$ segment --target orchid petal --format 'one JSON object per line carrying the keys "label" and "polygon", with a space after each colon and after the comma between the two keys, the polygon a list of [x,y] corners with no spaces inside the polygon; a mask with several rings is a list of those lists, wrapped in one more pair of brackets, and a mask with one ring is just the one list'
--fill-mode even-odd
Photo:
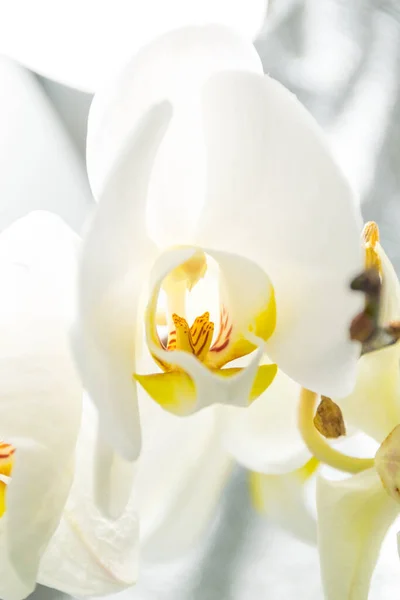
{"label": "orchid petal", "polygon": [[377,561],[381,544],[388,529],[398,513],[398,505],[384,490],[375,469],[370,469],[341,481],[330,481],[319,478],[317,485],[318,534],[321,568],[326,600],[363,600],[367,599],[371,577]]}
{"label": "orchid petal", "polygon": [[276,293],[278,325],[267,344],[268,355],[291,377],[306,387],[327,395],[347,393],[353,384],[359,345],[349,341],[348,328],[352,318],[360,310],[362,299],[349,290],[349,281],[361,271],[360,222],[355,200],[349,186],[329,153],[320,131],[313,119],[291,93],[274,80],[251,73],[226,73],[215,74],[204,86],[203,99],[204,126],[207,151],[208,194],[195,239],[197,244],[236,252],[259,264],[270,277]]}
{"label": "orchid petal", "polygon": [[393,266],[381,245],[378,242],[375,247],[381,263],[382,275],[382,292],[380,320],[383,325],[387,325],[391,321],[395,321],[400,319],[400,282]]}
{"label": "orchid petal", "polygon": [[389,434],[378,449],[375,455],[375,467],[384,488],[389,495],[398,503],[400,503],[400,430],[400,424],[398,424]]}
{"label": "orchid petal", "polygon": [[75,596],[102,595],[117,592],[135,583],[137,574],[139,532],[136,512],[131,500],[121,517],[114,519],[107,519],[94,503],[93,493],[96,453],[96,432],[97,416],[94,409],[89,403],[85,403],[82,424],[77,446],[77,459],[73,485],[60,524],[42,558],[38,578],[39,582]]}
{"label": "orchid petal", "polygon": [[367,354],[360,358],[357,369],[357,376],[355,389],[349,396],[335,401],[339,404],[343,414],[345,422],[361,430],[381,443],[386,437],[400,422],[400,379],[399,360],[400,346],[398,344]]}
{"label": "orchid petal", "polygon": [[150,396],[166,410],[179,414],[191,413],[192,407],[196,402],[196,387],[190,376],[181,371],[172,371],[164,373],[156,373],[148,375],[135,375],[136,380]]}
{"label": "orchid petal", "polygon": [[131,494],[132,486],[136,465],[130,461],[126,461],[105,442],[104,435],[98,434],[94,465],[95,470],[94,491],[94,495],[97,505],[104,515],[117,520],[122,514],[128,503]]}
{"label": "orchid petal", "polygon": [[[4,58],[0,58],[0,85],[1,91],[0,129],[2,137],[0,152],[0,161],[2,172],[0,180],[0,231],[17,219],[33,210],[42,209],[58,213],[75,230],[80,230],[93,202],[83,164],[67,134],[54,113],[54,109],[41,86],[34,76],[19,66]],[[0,15],[0,29],[5,24]]]}
{"label": "orchid petal", "polygon": [[12,563],[10,563],[8,552],[8,545],[6,539],[5,526],[6,528],[6,518],[3,518],[0,522],[0,550],[1,572],[2,576],[0,584],[0,591],[1,595],[4,600],[20,600],[25,598],[35,589],[35,580],[32,581],[30,578],[21,578],[19,574],[15,571]]}
{"label": "orchid petal", "polygon": [[212,518],[225,483],[230,473],[232,461],[220,444],[220,428],[218,411],[214,408],[208,408],[190,417],[179,418],[164,411],[158,406],[145,398],[141,404],[141,415],[143,423],[143,449],[138,462],[138,470],[135,478],[133,495],[141,526],[141,550],[144,561],[167,561],[177,557],[193,546]]}
{"label": "orchid petal", "polygon": [[[16,448],[15,464],[13,468],[11,481],[8,485],[7,496],[7,509],[5,515],[5,531],[4,542],[7,546],[9,559],[15,572],[23,583],[33,591],[35,584],[42,554],[57,528],[71,487],[73,475],[73,459],[66,463],[59,451],[55,454],[50,449],[25,439],[12,438]],[[10,592],[6,590],[1,596],[7,600]]]}
{"label": "orchid petal", "polygon": [[[164,380],[169,383],[167,400],[173,402],[167,407],[178,414],[189,414],[214,403],[229,404],[243,406],[248,404],[263,349],[264,340],[253,333],[256,329],[257,318],[268,309],[273,292],[268,279],[262,271],[249,261],[237,256],[221,252],[209,252],[220,263],[221,273],[229,300],[227,304],[232,310],[233,323],[237,322],[239,330],[245,339],[250,339],[255,350],[249,357],[249,364],[243,369],[239,369],[228,377],[220,377],[221,371],[207,368],[194,354],[180,350],[167,351],[159,344],[155,321],[156,309],[159,291],[164,280],[174,269],[188,262],[199,250],[195,248],[185,247],[168,250],[161,255],[154,265],[150,279],[150,300],[147,310],[146,325],[147,343],[152,355],[165,364],[170,364],[186,373],[190,378],[180,378],[180,389],[175,376]],[[264,384],[269,384],[274,374],[275,368],[269,368],[267,378],[262,378]],[[157,390],[157,382],[153,379],[142,379],[147,385],[151,384],[151,391]],[[172,394],[173,389],[180,392],[184,390],[189,394],[186,398]],[[246,289],[246,295],[240,295],[239,291],[243,285]],[[193,397],[192,381],[195,389],[195,397]],[[270,333],[268,326],[265,330]],[[175,404],[179,399],[180,405]],[[272,311],[275,317],[273,304]]]}
{"label": "orchid petal", "polygon": [[34,5],[25,0],[16,0],[3,6],[0,12],[0,53],[8,55],[32,69],[48,77],[70,86],[87,91],[95,91],[105,78],[142,46],[162,33],[179,27],[216,23],[232,27],[250,40],[254,38],[262,26],[267,8],[267,0],[253,0],[250,4],[245,0],[170,0],[167,4],[162,0],[133,0],[118,0],[98,2],[94,0],[77,0],[55,6],[51,0],[37,0]]}
{"label": "orchid petal", "polygon": [[[3,598],[23,597],[34,588],[40,558],[59,522],[72,479],[72,463],[81,412],[81,389],[70,358],[67,334],[67,324],[71,314],[71,294],[74,280],[77,238],[57,217],[44,213],[35,213],[16,222],[0,236],[0,272],[2,283],[2,293],[0,297],[0,363],[2,390],[0,437],[15,447],[15,460],[10,481],[7,486],[7,509],[1,520],[0,552],[4,560],[0,563],[7,573],[0,577],[0,593]],[[19,578],[19,584],[8,589],[9,575]],[[18,591],[20,584],[25,591]]]}
{"label": "orchid petal", "polygon": [[43,549],[56,529],[70,488],[73,470],[72,465],[60,467],[56,460],[52,461],[47,450],[35,443],[27,444],[25,439],[17,440],[19,462],[14,464],[12,482],[8,484],[7,510],[0,522],[0,558],[1,570],[0,589],[1,597],[5,600],[22,600],[34,590]]}
{"label": "orchid petal", "polygon": [[100,194],[111,168],[123,145],[135,129],[138,119],[150,106],[166,99],[174,104],[174,115],[156,158],[151,178],[147,211],[150,234],[160,247],[193,242],[191,235],[204,198],[206,172],[204,140],[201,125],[201,114],[200,91],[203,84],[213,73],[223,70],[241,69],[262,73],[261,62],[253,46],[240,38],[233,32],[218,26],[180,29],[163,36],[139,52],[116,80],[106,88],[95,95],[90,111],[88,125],[87,160],[89,178],[95,196]]}
{"label": "orchid petal", "polygon": [[279,370],[276,378],[263,394],[247,408],[234,408],[224,409],[225,414],[223,432],[224,445],[239,463],[251,470],[271,474],[289,473],[305,464],[309,460],[310,455],[299,432],[297,421],[299,386]]}
{"label": "orchid petal", "polygon": [[[272,384],[277,372],[277,366],[273,364],[259,366],[250,393],[249,401],[252,402],[265,392],[266,389]],[[217,373],[222,377],[231,377],[244,370],[241,368],[224,368]]]}
{"label": "orchid petal", "polygon": [[98,208],[84,244],[81,261],[79,314],[74,333],[74,344],[77,361],[85,387],[100,410],[100,431],[106,442],[127,460],[136,459],[140,448],[140,430],[135,386],[132,377],[135,361],[135,333],[140,292],[150,260],[155,251],[144,230],[144,210],[149,177],[155,154],[171,115],[169,105],[165,103],[154,107],[146,113],[140,122],[135,135],[128,143],[108,180],[100,200]]}
{"label": "orchid petal", "polygon": [[265,513],[267,517],[277,523],[285,530],[308,543],[317,543],[317,532],[316,521],[307,502],[307,490],[306,485],[318,466],[316,459],[312,459],[302,467],[289,473],[280,475],[271,475],[253,472],[250,473],[250,489],[255,507],[261,512]]}

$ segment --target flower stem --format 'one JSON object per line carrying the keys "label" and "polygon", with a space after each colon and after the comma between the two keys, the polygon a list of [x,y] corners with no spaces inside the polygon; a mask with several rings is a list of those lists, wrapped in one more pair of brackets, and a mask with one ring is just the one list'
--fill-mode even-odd
{"label": "flower stem", "polygon": [[315,427],[313,420],[316,408],[317,394],[306,389],[302,388],[300,396],[299,411],[299,428],[305,444],[316,459],[325,464],[341,471],[351,473],[358,473],[374,466],[374,459],[352,457],[344,454],[332,448],[328,442],[319,433]]}

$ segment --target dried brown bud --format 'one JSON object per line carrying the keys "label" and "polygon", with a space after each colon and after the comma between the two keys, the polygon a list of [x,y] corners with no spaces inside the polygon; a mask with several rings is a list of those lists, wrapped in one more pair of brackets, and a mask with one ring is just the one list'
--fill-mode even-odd
{"label": "dried brown bud", "polygon": [[[364,292],[365,296],[365,306],[363,311],[354,317],[349,328],[350,340],[361,342],[362,346],[361,355],[381,349],[396,343],[400,340],[400,321],[395,321],[383,326],[379,323],[379,319],[381,311],[381,300],[382,282],[379,270],[379,263],[359,274],[352,282],[350,286],[352,290]],[[369,242],[367,257],[368,262],[368,255],[373,263],[375,254],[377,262],[381,261],[373,248],[379,239],[379,232],[375,224],[371,222],[367,224],[364,230],[365,239]]]}
{"label": "dried brown bud", "polygon": [[375,330],[375,324],[373,319],[366,313],[363,312],[359,314],[352,320],[349,331],[350,333],[350,339],[354,341],[358,341],[362,343],[366,342],[372,335]]}
{"label": "dried brown bud", "polygon": [[319,432],[326,438],[337,438],[346,434],[346,429],[342,413],[339,406],[329,398],[325,396],[321,396],[321,400],[316,412],[314,419],[314,425]]}
{"label": "dried brown bud", "polygon": [[351,282],[351,289],[365,293],[365,307],[363,311],[355,316],[350,326],[349,331],[351,340],[361,342],[363,345],[362,353],[368,352],[376,349],[375,338],[380,337],[380,328],[378,324],[380,310],[382,285],[379,271],[375,268],[365,270]]}

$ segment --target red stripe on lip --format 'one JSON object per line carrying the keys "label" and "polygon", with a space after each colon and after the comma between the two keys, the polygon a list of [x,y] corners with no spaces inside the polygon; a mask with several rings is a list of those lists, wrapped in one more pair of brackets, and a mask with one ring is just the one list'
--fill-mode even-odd
{"label": "red stripe on lip", "polygon": [[[15,448],[10,444],[3,443],[1,444],[0,445],[0,460],[10,458],[15,452]],[[7,450],[9,451],[5,451],[5,448],[9,449]]]}

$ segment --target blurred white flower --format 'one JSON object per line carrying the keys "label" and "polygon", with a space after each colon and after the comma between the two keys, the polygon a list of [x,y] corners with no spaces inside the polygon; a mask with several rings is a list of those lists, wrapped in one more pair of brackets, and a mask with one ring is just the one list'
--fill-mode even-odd
{"label": "blurred white flower", "polygon": [[276,523],[284,530],[307,543],[316,544],[317,540],[317,523],[313,508],[309,487],[319,466],[318,459],[312,458],[302,466],[292,471],[273,474],[252,471],[249,475],[250,492],[254,507],[271,521]]}
{"label": "blurred white flower", "polygon": [[23,598],[33,591],[43,552],[56,529],[71,485],[74,469],[74,451],[80,423],[81,405],[81,388],[71,363],[65,322],[70,306],[74,261],[70,261],[70,253],[64,251],[65,245],[73,247],[74,241],[51,227],[43,230],[39,238],[20,221],[0,236],[0,266],[2,286],[0,317],[1,336],[0,471],[0,594],[5,600]]}
{"label": "blurred white flower", "polygon": [[[279,372],[272,385],[249,409],[230,409],[224,424],[224,445],[243,465],[255,471],[250,479],[255,505],[293,534],[307,541],[317,541],[316,524],[318,528],[318,542],[325,597],[329,600],[366,600],[372,575],[384,537],[399,512],[400,464],[400,344],[396,343],[362,356],[358,361],[356,384],[351,394],[335,400],[342,412],[345,424],[352,432],[361,431],[381,445],[374,459],[353,457],[342,453],[339,439],[336,448],[319,434],[314,425],[316,394],[306,390]],[[366,268],[374,267],[380,269],[382,284],[378,325],[382,326],[398,322],[400,315],[400,285],[396,274],[379,241],[379,232],[376,224],[370,222],[364,227],[363,240]],[[317,524],[311,508],[305,485],[316,472],[319,462],[354,476],[332,481],[321,476],[317,477]]]}
{"label": "blurred white flower", "polygon": [[68,324],[72,317],[78,237],[58,218],[48,213],[33,213],[14,224],[0,235],[0,269],[4,288],[1,299],[2,347],[0,362],[2,372],[2,390],[0,442],[0,594],[4,600],[25,598],[33,589],[36,581],[76,596],[102,595],[117,592],[136,583],[139,557],[147,562],[170,560],[192,547],[213,516],[221,492],[230,473],[232,460],[220,444],[220,423],[215,411],[205,411],[186,420],[169,415],[147,398],[142,398],[143,450],[132,475],[130,463],[125,463],[125,474],[133,488],[127,505],[118,518],[108,519],[94,503],[94,460],[97,456],[97,414],[88,399],[84,398],[82,419],[82,389],[71,362],[68,341]]}
{"label": "blurred white flower", "polygon": [[[69,349],[68,323],[71,319],[75,292],[76,251],[79,240],[60,219],[45,213],[37,213],[15,223],[0,235],[0,269],[2,292],[0,301],[2,382],[1,386],[0,423],[0,596],[6,600],[28,596],[37,581],[79,594],[112,592],[135,580],[137,563],[127,551],[123,558],[120,553],[124,540],[136,552],[138,542],[136,514],[128,523],[125,512],[123,534],[116,545],[118,522],[106,529],[107,521],[103,518],[100,532],[91,521],[84,522],[71,507],[71,502],[80,507],[86,506],[90,499],[92,470],[80,456],[74,467],[75,446],[80,426],[82,388],[73,368]],[[1,101],[0,122],[3,143],[0,153],[1,174],[0,183],[1,209],[0,230],[35,208],[44,208],[58,213],[73,227],[79,230],[90,206],[91,197],[83,166],[46,96],[34,76],[4,57],[0,62]],[[77,476],[84,463],[86,472],[77,485]],[[124,570],[129,570],[129,577],[117,583]],[[95,545],[91,539],[96,533],[99,538]],[[63,511],[67,500],[68,513]],[[103,558],[104,571],[99,556]]]}
{"label": "blurred white flower", "polygon": [[[330,481],[319,477],[317,485],[317,504],[319,535],[319,548],[324,589],[327,600],[367,600],[371,578],[384,537],[399,512],[400,460],[399,444],[400,415],[400,343],[391,346],[366,354],[360,358],[355,389],[348,397],[335,401],[340,405],[346,424],[361,430],[373,438],[380,446],[370,468],[341,481]],[[383,290],[382,304],[379,321],[384,324],[400,320],[400,286],[396,273],[380,244],[377,228],[367,225],[367,261],[373,261],[381,270]]]}
{"label": "blurred white flower", "polygon": [[[366,354],[359,359],[355,387],[350,395],[334,400],[341,410],[345,424],[352,432],[361,431],[381,445],[374,458],[361,458],[341,453],[339,440],[336,448],[317,431],[314,424],[317,394],[307,391],[288,379],[285,384],[280,372],[267,394],[278,391],[286,409],[280,420],[274,419],[273,409],[259,401],[258,411],[252,406],[244,416],[232,411],[225,430],[226,446],[235,449],[234,453],[237,459],[248,467],[261,472],[251,475],[252,488],[256,503],[264,511],[273,515],[286,529],[305,540],[311,541],[316,532],[305,492],[304,485],[315,472],[319,462],[343,472],[338,479],[332,480],[321,476],[317,477],[317,513],[318,543],[324,591],[327,600],[367,600],[371,577],[378,558],[381,545],[390,526],[399,513],[400,463],[400,344],[396,343]],[[393,268],[379,242],[379,233],[375,223],[368,223],[364,229],[366,267],[378,267],[383,281],[378,324],[383,325],[398,322],[400,315],[400,284]],[[279,445],[275,442],[275,449],[279,451],[274,455],[271,439],[264,441],[270,432],[270,422],[278,423],[277,434]],[[299,409],[300,418],[296,428],[296,416]],[[255,447],[250,444],[250,439],[256,439]],[[287,474],[278,476],[286,468]],[[267,446],[270,452],[261,452]],[[351,472],[351,477],[342,474]]]}

